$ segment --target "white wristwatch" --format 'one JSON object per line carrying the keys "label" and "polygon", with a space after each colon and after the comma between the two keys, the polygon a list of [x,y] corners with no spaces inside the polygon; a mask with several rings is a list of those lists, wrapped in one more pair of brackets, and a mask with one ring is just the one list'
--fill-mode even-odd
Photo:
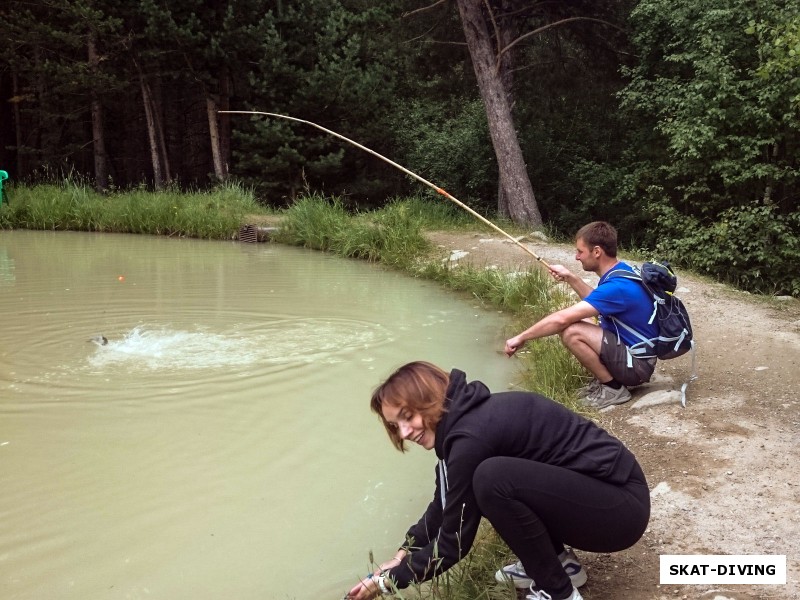
{"label": "white wristwatch", "polygon": [[382,595],[391,595],[392,591],[387,587],[385,581],[387,576],[380,574],[377,579],[378,586]]}

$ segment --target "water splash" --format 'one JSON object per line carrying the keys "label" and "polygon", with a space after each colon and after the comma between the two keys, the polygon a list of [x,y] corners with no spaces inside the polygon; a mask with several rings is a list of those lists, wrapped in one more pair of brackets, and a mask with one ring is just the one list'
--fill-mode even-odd
{"label": "water splash", "polygon": [[372,348],[391,339],[385,328],[378,324],[342,319],[303,319],[299,320],[282,320],[256,330],[222,333],[199,330],[189,331],[160,328],[136,327],[119,339],[109,336],[107,344],[97,346],[88,359],[89,365],[96,369],[116,365],[154,370],[169,369],[198,369],[244,367],[260,364],[281,364],[322,362],[329,364],[343,361],[346,353]]}

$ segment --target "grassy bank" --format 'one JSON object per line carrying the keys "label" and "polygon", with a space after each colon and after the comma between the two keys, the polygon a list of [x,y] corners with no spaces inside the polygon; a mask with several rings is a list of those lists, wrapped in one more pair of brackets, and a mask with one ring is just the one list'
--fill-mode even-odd
{"label": "grassy bank", "polygon": [[38,230],[65,230],[183,236],[207,239],[231,239],[238,230],[246,215],[260,210],[251,192],[237,185],[224,185],[207,192],[186,193],[176,190],[153,192],[141,190],[99,194],[90,187],[75,181],[66,181],[57,184],[30,186],[15,186],[8,191],[7,199],[0,208],[0,229],[20,228]]}

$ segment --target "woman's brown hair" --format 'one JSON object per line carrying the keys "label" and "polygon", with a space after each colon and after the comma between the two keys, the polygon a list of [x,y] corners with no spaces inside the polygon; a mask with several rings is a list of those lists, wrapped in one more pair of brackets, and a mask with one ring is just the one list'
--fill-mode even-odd
{"label": "woman's brown hair", "polygon": [[405,407],[421,415],[426,426],[431,429],[435,429],[445,411],[444,402],[446,391],[449,384],[449,374],[440,368],[428,362],[416,361],[404,365],[391,374],[373,393],[370,404],[371,410],[379,416],[394,446],[403,453],[407,450],[396,426],[387,422],[382,413],[382,406],[387,405]]}

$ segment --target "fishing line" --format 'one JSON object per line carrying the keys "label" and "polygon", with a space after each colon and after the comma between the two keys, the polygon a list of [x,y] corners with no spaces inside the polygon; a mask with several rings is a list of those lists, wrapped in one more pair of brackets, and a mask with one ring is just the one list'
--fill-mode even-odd
{"label": "fishing line", "polygon": [[471,214],[484,223],[507,238],[543,265],[549,269],[549,265],[538,255],[518,240],[453,196],[445,190],[399,164],[371,149],[334,131],[312,122],[289,116],[275,113],[256,111],[222,111],[218,113],[231,114],[241,114],[264,115],[288,120],[309,125],[347,142],[375,156],[398,169],[422,183],[430,187],[443,196]]}

